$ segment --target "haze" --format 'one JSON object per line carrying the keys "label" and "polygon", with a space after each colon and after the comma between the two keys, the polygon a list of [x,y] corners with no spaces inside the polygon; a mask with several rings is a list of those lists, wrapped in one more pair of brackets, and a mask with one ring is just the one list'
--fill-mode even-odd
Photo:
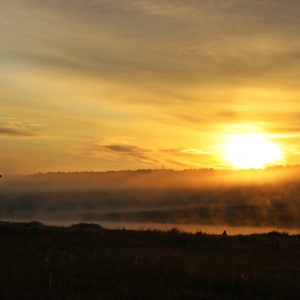
{"label": "haze", "polygon": [[263,170],[241,171],[216,171],[207,169],[178,171],[170,170],[145,170],[95,173],[91,172],[37,174],[28,176],[14,176],[2,179],[0,186],[0,219],[5,220],[37,220],[43,222],[55,221],[57,225],[63,221],[71,223],[80,221],[101,223],[105,221],[119,222],[125,226],[127,222],[148,223],[185,224],[204,226],[245,226],[266,228],[270,227],[299,232],[300,228],[299,217],[300,209],[299,194],[300,190],[299,181],[300,167],[291,167],[287,168],[274,168]]}

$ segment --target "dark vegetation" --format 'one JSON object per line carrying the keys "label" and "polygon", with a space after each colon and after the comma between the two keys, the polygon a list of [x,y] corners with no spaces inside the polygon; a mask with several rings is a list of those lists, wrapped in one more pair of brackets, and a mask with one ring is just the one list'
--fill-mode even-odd
{"label": "dark vegetation", "polygon": [[120,230],[109,230],[95,224],[83,223],[64,228],[45,226],[39,222],[19,223],[10,223],[0,222],[0,299],[140,299],[295,299],[299,299],[300,291],[300,269],[299,261],[300,235],[291,236],[286,233],[274,232],[259,235],[235,236],[210,235],[200,232],[193,234],[181,232],[175,228],[167,232],[147,230],[142,231]]}

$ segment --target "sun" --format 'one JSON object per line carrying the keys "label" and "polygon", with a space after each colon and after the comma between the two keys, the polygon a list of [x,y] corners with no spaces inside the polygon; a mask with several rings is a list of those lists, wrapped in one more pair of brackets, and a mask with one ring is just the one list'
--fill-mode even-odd
{"label": "sun", "polygon": [[263,134],[251,133],[246,133],[244,134],[239,134],[231,135],[228,142],[223,146],[223,155],[225,160],[233,167],[237,169],[262,169],[269,165],[276,164],[281,161],[282,161],[283,155],[282,151],[278,145],[272,142],[265,138]]}

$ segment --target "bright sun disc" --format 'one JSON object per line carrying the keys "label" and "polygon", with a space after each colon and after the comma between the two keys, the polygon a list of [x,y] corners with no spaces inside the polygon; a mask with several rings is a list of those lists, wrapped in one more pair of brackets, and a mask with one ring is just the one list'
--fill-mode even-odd
{"label": "bright sun disc", "polygon": [[224,145],[223,149],[224,155],[225,160],[229,162],[232,167],[239,169],[259,169],[264,168],[268,165],[278,163],[282,158],[282,152],[280,147],[264,138],[262,134],[235,134],[237,135],[232,135],[228,143]]}

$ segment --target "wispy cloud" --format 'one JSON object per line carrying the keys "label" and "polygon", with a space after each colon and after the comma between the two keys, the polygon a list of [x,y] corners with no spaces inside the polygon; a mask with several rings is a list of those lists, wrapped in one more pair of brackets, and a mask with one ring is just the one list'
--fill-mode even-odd
{"label": "wispy cloud", "polygon": [[0,135],[9,136],[16,137],[14,136],[23,137],[29,137],[34,136],[34,134],[29,132],[24,132],[20,130],[5,128],[0,128]]}
{"label": "wispy cloud", "polygon": [[[296,40],[287,44],[287,34],[299,34],[300,22],[296,13],[299,4],[294,1],[286,1],[285,5],[272,1],[250,1],[246,4],[236,0],[223,2],[217,1],[174,1],[170,2],[160,1],[128,1],[125,5],[122,1],[114,2],[104,0],[90,1],[55,1],[47,2],[33,1],[20,2],[15,0],[7,4],[3,4],[2,15],[6,23],[1,32],[5,43],[6,55],[12,55],[15,60],[27,61],[42,66],[81,72],[108,77],[115,80],[131,83],[133,79],[141,82],[148,80],[159,82],[175,81],[184,85],[197,82],[199,86],[224,82],[228,84],[244,81],[255,81],[263,76],[277,80],[288,68],[290,72],[299,72],[293,67],[295,60],[299,62],[299,44]],[[22,29],[12,20],[17,17],[23,24]],[[24,12],[20,13],[20,6]]]}
{"label": "wispy cloud", "polygon": [[189,154],[200,155],[211,155],[214,153],[210,152],[203,151],[196,149],[185,149],[181,150],[181,152]]}
{"label": "wispy cloud", "polygon": [[[138,141],[129,140],[129,141],[121,137],[117,137],[113,143],[107,143],[107,139],[101,142],[87,147],[83,150],[79,150],[81,155],[83,155],[113,159],[121,163],[123,160],[135,162],[141,162],[150,167],[159,167],[159,169],[163,163],[169,168],[187,167],[196,166],[204,166],[208,156],[214,156],[214,152],[207,152],[196,149],[163,149],[144,147],[138,144]],[[111,140],[114,138],[108,138]]]}
{"label": "wispy cloud", "polygon": [[4,120],[0,121],[0,135],[4,136],[13,137],[32,137],[41,135],[41,129],[42,125],[40,124],[36,124],[31,122],[27,122],[25,123],[21,121],[13,120]]}
{"label": "wispy cloud", "polygon": [[103,142],[105,143],[98,143],[87,148],[84,152],[85,155],[91,155],[97,157],[107,157],[121,162],[123,160],[135,162],[140,162],[152,165],[160,164],[160,162],[157,158],[155,154],[155,149],[147,148],[139,146],[135,144],[131,144],[127,142],[125,143],[113,143],[111,144]]}

